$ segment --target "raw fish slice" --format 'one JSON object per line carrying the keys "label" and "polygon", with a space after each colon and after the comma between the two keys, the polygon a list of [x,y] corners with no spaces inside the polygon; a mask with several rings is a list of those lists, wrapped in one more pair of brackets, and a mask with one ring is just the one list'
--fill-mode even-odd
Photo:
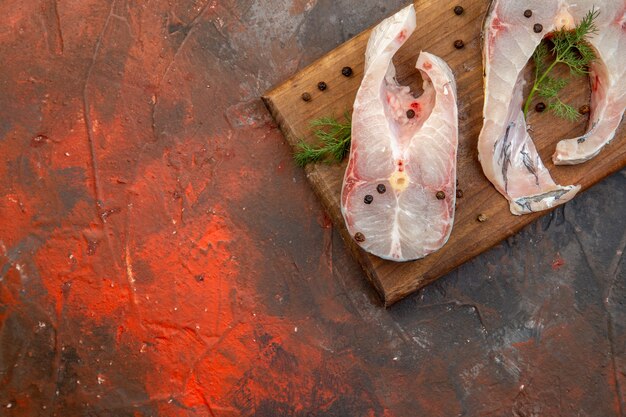
{"label": "raw fish slice", "polygon": [[456,158],[458,135],[456,88],[452,72],[442,59],[425,52],[420,53],[416,66],[422,74],[424,93],[416,100],[407,88],[396,83],[392,57],[416,28],[416,19],[413,5],[380,23],[373,31],[366,51],[365,74],[354,104],[352,120],[352,142],[349,161],[342,188],[341,208],[349,232],[363,249],[382,258],[397,261],[406,261],[421,258],[443,246],[448,239],[453,225],[455,200]]}
{"label": "raw fish slice", "polygon": [[558,143],[553,158],[554,163],[558,165],[568,165],[582,163],[596,156],[608,142],[612,140],[621,121],[626,107],[626,0],[608,0],[598,1],[582,0],[571,3],[577,3],[569,7],[572,17],[577,22],[584,17],[585,13],[595,7],[600,13],[596,20],[599,30],[597,34],[590,37],[590,44],[595,48],[598,58],[590,67],[591,95],[591,111],[587,133],[577,138],[563,140]]}
{"label": "raw fish slice", "polygon": [[[499,191],[509,200],[513,214],[523,214],[553,207],[571,199],[580,188],[576,186],[561,186],[555,183],[542,163],[528,134],[520,105],[524,82],[521,78],[522,70],[545,35],[560,28],[571,29],[592,9],[600,12],[595,22],[599,32],[590,37],[590,43],[596,50],[599,59],[590,66],[590,77],[592,89],[591,110],[588,132],[578,138],[562,140],[558,144],[553,158],[554,164],[577,164],[588,160],[597,154],[613,138],[622,118],[626,103],[626,0],[532,0],[528,1],[506,0],[494,0],[487,15],[484,31],[485,102],[484,107],[484,125],[479,138],[479,154],[484,173]],[[544,27],[540,33],[534,33],[533,26],[538,23]],[[524,16],[525,10],[533,11],[531,19]]]}
{"label": "raw fish slice", "polygon": [[[522,109],[524,81],[522,77],[522,70],[545,35],[559,24],[561,5],[560,1],[536,0],[523,1],[513,0],[493,0],[485,20],[483,49],[485,98],[483,111],[484,121],[478,144],[479,158],[486,176],[498,190],[509,200],[511,213],[518,215],[550,208],[569,200],[580,190],[579,186],[563,186],[556,184],[543,164],[528,132]],[[538,23],[543,25],[544,31],[536,34],[532,28]],[[533,12],[531,19],[525,17],[523,12],[528,9]]]}

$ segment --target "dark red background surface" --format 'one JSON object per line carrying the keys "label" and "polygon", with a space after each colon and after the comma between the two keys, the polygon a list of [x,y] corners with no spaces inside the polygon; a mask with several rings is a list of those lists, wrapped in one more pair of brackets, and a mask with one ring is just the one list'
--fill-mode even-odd
{"label": "dark red background surface", "polygon": [[404,2],[305,0],[238,1],[4,0],[0,4],[0,224],[0,416],[623,416],[626,411],[626,271],[622,255],[626,244],[626,172],[619,173],[457,271],[386,311],[351,259],[298,168],[291,162],[290,151],[258,96],[322,54],[402,6]]}

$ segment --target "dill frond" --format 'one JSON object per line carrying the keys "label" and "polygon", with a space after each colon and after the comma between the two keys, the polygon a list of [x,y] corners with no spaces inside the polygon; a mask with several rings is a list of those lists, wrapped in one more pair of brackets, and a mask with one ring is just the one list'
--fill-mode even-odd
{"label": "dill frond", "polygon": [[569,82],[568,80],[558,78],[546,77],[542,83],[541,88],[538,92],[539,95],[544,98],[549,99],[557,97],[559,93]]}
{"label": "dill frond", "polygon": [[351,140],[351,115],[347,110],[344,114],[345,121],[341,122],[333,117],[321,117],[310,122],[310,125],[313,130],[313,134],[319,143],[318,148],[301,141],[297,144],[297,150],[294,155],[294,159],[297,165],[303,167],[308,164],[322,161],[331,162],[340,162],[349,152]]}
{"label": "dill frond", "polygon": [[548,109],[552,110],[558,117],[565,119],[572,122],[577,120],[581,116],[577,109],[563,102],[557,97],[548,104]]}
{"label": "dill frond", "polygon": [[[552,78],[548,75],[557,65],[562,64],[567,66],[572,76],[583,76],[589,72],[589,66],[596,58],[596,53],[587,40],[589,36],[597,33],[597,27],[594,20],[599,16],[599,10],[591,9],[573,30],[566,30],[562,28],[554,33],[550,40],[552,47],[548,46],[548,41],[543,40],[533,54],[533,60],[535,64],[535,78],[533,86],[524,106],[524,116],[527,117],[533,98],[537,94],[548,101],[548,108],[552,110],[555,115],[571,121],[577,120],[580,115],[577,110],[562,101],[558,96],[559,92],[568,84],[568,80]],[[549,63],[550,57],[554,57],[554,62]]]}
{"label": "dill frond", "polygon": [[533,54],[533,59],[535,63],[535,74],[536,78],[539,78],[539,75],[544,73],[547,69],[546,62],[551,53],[546,43],[545,42],[541,42]]}

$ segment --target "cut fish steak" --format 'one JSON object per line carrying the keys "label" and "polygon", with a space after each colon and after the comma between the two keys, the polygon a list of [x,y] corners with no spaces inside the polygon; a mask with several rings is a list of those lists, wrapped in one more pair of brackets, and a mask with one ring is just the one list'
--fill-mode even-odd
{"label": "cut fish steak", "polygon": [[511,213],[518,215],[548,209],[568,201],[581,189],[573,185],[563,186],[556,184],[543,164],[528,132],[522,109],[524,81],[522,72],[537,46],[546,35],[561,28],[572,29],[591,10],[600,11],[596,21],[598,32],[589,39],[599,58],[590,66],[590,77],[592,90],[590,122],[587,133],[580,137],[559,141],[553,158],[554,164],[574,164],[586,161],[596,155],[614,136],[626,106],[626,0],[493,0],[485,21],[483,54],[485,77],[484,123],[478,142],[479,156],[485,175],[509,201]]}
{"label": "cut fish steak", "polygon": [[596,22],[599,29],[598,33],[590,38],[590,44],[595,48],[598,59],[590,65],[591,96],[590,117],[587,133],[577,138],[562,140],[558,143],[553,158],[555,164],[567,165],[582,163],[596,156],[608,142],[612,140],[622,119],[626,105],[626,0],[598,0],[594,1],[577,1],[569,7],[569,19],[573,18],[576,22],[584,16],[585,11],[594,8],[600,12]]}
{"label": "cut fish steak", "polygon": [[405,261],[419,259],[439,249],[447,242],[453,225],[456,193],[456,156],[458,144],[458,125],[455,82],[451,70],[443,60],[426,52],[420,52],[416,65],[423,78],[423,94],[416,99],[410,92],[410,88],[397,83],[392,58],[416,27],[415,11],[412,5],[381,22],[373,31],[367,45],[364,77],[355,101],[352,119],[352,141],[349,161],[344,177],[341,200],[341,208],[348,231],[363,249],[382,258],[395,261]]}

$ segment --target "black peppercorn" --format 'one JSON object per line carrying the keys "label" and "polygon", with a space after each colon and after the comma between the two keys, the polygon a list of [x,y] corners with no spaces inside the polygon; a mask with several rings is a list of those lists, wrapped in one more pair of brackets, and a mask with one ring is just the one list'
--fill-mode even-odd
{"label": "black peppercorn", "polygon": [[386,191],[386,186],[384,184],[380,184],[377,186],[377,190],[379,194],[384,194]]}
{"label": "black peppercorn", "polygon": [[464,42],[461,40],[456,40],[454,43],[454,47],[457,49],[462,49],[464,46]]}
{"label": "black peppercorn", "polygon": [[346,77],[350,77],[353,73],[353,71],[351,67],[347,66],[342,68],[342,75],[344,75]]}
{"label": "black peppercorn", "polygon": [[590,108],[589,105],[584,105],[579,108],[579,113],[583,115],[588,114],[590,112]]}
{"label": "black peppercorn", "polygon": [[464,10],[465,9],[461,6],[457,6],[453,8],[455,15],[459,15],[463,14]]}
{"label": "black peppercorn", "polygon": [[327,84],[325,82],[321,81],[322,82],[319,82],[317,86],[320,91],[323,91],[327,89]]}
{"label": "black peppercorn", "polygon": [[442,191],[438,191],[436,194],[436,198],[439,200],[441,200],[445,199],[445,193]]}
{"label": "black peppercorn", "polygon": [[535,33],[539,33],[543,31],[543,27],[542,25],[537,23],[533,27],[533,29]]}
{"label": "black peppercorn", "polygon": [[529,9],[528,9],[524,11],[524,15],[527,19],[528,18],[532,17],[533,12]]}
{"label": "black peppercorn", "polygon": [[308,92],[306,92],[302,94],[302,100],[306,102],[311,101],[312,97],[311,96]]}
{"label": "black peppercorn", "polygon": [[365,241],[365,237],[361,232],[357,232],[354,236],[354,239],[358,242],[363,242]]}
{"label": "black peppercorn", "polygon": [[373,201],[373,196],[368,194],[364,198],[364,203],[367,204],[371,204]]}
{"label": "black peppercorn", "polygon": [[416,115],[414,110],[410,109],[406,112],[406,114],[407,118],[411,119],[415,117],[415,115]]}
{"label": "black peppercorn", "polygon": [[535,109],[536,111],[541,113],[541,112],[545,111],[546,107],[546,106],[543,102],[539,102],[535,107]]}

